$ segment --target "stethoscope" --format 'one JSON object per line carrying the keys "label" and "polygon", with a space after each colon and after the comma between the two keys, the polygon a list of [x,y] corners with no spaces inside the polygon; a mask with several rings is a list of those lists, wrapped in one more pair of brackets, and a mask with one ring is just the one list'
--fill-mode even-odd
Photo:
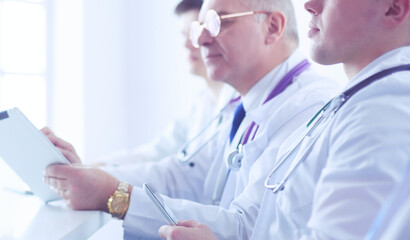
{"label": "stethoscope", "polygon": [[239,101],[241,97],[239,96],[230,100],[207,124],[192,138],[188,141],[187,141],[178,154],[177,157],[181,162],[186,163],[190,161],[199,152],[210,142],[219,134],[220,130],[216,131],[199,146],[190,154],[187,153],[188,148],[197,140],[203,135],[205,131],[209,130],[211,126],[213,126],[216,121],[218,121],[217,125],[219,126],[222,121],[223,115],[226,110],[233,104],[239,102]]}
{"label": "stethoscope", "polygon": [[[241,137],[235,150],[229,154],[227,160],[229,169],[233,171],[239,171],[242,165],[242,161],[244,157],[243,152],[243,147],[248,141],[254,127],[255,127],[256,123],[252,122],[250,126],[247,130]],[[258,125],[251,139],[252,140],[254,139],[259,128],[259,126]]]}
{"label": "stethoscope", "polygon": [[[243,149],[248,142],[254,128],[256,127],[255,131],[251,140],[253,140],[260,126],[253,121],[242,136],[235,150],[229,154],[226,160],[228,164],[228,168],[227,171],[220,171],[217,177],[216,186],[214,189],[212,196],[212,200],[214,205],[219,205],[227,182],[229,178],[231,171],[237,172],[241,169],[244,158]],[[299,75],[304,71],[311,65],[307,59],[304,59],[287,73],[279,82],[275,87],[270,93],[263,103],[263,105],[281,93],[291,84],[295,77]]]}
{"label": "stethoscope", "polygon": [[[386,76],[399,71],[410,71],[410,64],[404,65],[387,69],[377,73],[367,78],[344,92],[330,101],[308,122],[305,134],[297,143],[292,150],[287,153],[278,163],[265,180],[265,187],[272,190],[275,194],[283,190],[286,183],[305,159],[310,152],[314,144],[324,129],[326,125],[322,124],[326,120],[330,120],[351,97],[359,91],[363,89],[370,84]],[[305,139],[311,137],[313,137],[304,148],[304,152],[298,152],[295,159],[298,159],[288,171],[285,175],[282,180],[274,184],[269,184],[271,178],[281,167],[297,149],[302,150],[301,146]],[[315,136],[313,136],[314,131],[316,131]]]}
{"label": "stethoscope", "polygon": [[[243,151],[243,147],[249,140],[251,133],[256,125],[256,128],[251,139],[252,140],[254,139],[257,132],[260,126],[253,121],[246,131],[241,137],[237,146],[235,150],[228,155],[227,160],[228,166],[230,171],[239,171],[242,165],[243,157],[244,159]],[[276,86],[270,93],[263,103],[264,104],[268,102],[276,96],[285,90],[287,86],[291,84],[294,78],[300,74],[310,66],[309,60],[305,59],[288,72],[279,82]]]}

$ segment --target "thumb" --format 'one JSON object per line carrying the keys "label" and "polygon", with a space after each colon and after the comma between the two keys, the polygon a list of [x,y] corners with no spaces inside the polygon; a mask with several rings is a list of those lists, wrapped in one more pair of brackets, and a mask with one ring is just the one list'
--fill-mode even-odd
{"label": "thumb", "polygon": [[170,236],[173,227],[168,225],[164,225],[159,228],[158,232],[161,238],[166,239],[167,239],[168,236]]}

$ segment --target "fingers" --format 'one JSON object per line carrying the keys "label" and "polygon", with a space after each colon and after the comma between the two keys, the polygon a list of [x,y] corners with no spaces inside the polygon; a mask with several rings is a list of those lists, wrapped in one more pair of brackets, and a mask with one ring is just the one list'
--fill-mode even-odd
{"label": "fingers", "polygon": [[193,220],[186,220],[184,221],[182,220],[178,222],[178,226],[191,227],[191,228],[198,227],[200,224],[201,226],[201,224]]}
{"label": "fingers", "polygon": [[66,190],[57,189],[52,187],[50,188],[59,196],[64,200],[71,203],[71,192],[72,191]]}
{"label": "fingers", "polygon": [[45,127],[40,130],[43,134],[47,136],[51,134],[53,134],[53,132],[47,127]]}
{"label": "fingers", "polygon": [[58,164],[54,164],[56,165],[49,165],[45,170],[45,178],[50,178],[63,180],[68,178],[67,177],[71,175],[71,167],[68,165]]}
{"label": "fingers", "polygon": [[57,137],[48,127],[46,127],[42,129],[41,130],[45,136],[49,139],[51,143],[56,146],[71,163],[79,163],[81,162],[73,146],[69,143],[62,139]]}
{"label": "fingers", "polygon": [[53,189],[57,189],[62,191],[66,191],[68,190],[68,186],[67,181],[66,179],[60,179],[52,177],[45,177],[43,181],[50,185]]}
{"label": "fingers", "polygon": [[81,177],[77,172],[79,167],[75,166],[63,165],[51,165],[46,168],[45,173],[44,182],[50,185],[50,188],[59,196],[64,200],[68,207],[74,209],[78,208],[74,202],[76,193],[75,184],[75,180]]}
{"label": "fingers", "polygon": [[73,146],[69,143],[62,139],[57,137],[53,134],[48,134],[50,135],[46,135],[53,144],[57,147],[71,151],[75,151]]}
{"label": "fingers", "polygon": [[59,196],[67,202],[70,197],[70,189],[67,179],[57,176],[59,170],[52,169],[51,171],[50,169],[48,174],[52,174],[56,176],[52,177],[51,176],[46,174],[44,178],[44,182],[50,185],[50,188]]}
{"label": "fingers", "polygon": [[174,226],[164,225],[158,230],[159,235],[164,239],[171,240],[177,240],[190,239],[194,239],[191,233],[190,229],[183,227],[178,226]]}
{"label": "fingers", "polygon": [[168,240],[197,239],[208,239],[206,238],[202,238],[202,232],[203,230],[201,228],[202,224],[192,220],[187,220],[189,221],[179,221],[177,226],[164,225],[159,228],[158,232],[160,236],[161,237]]}
{"label": "fingers", "polygon": [[50,178],[45,178],[45,182],[49,184],[53,192],[54,192],[64,200],[68,207],[73,208],[72,202],[71,199],[71,192],[67,183],[67,180],[62,180]]}
{"label": "fingers", "polygon": [[76,154],[71,151],[64,149],[60,147],[57,147],[57,148],[70,163],[81,163],[81,162]]}
{"label": "fingers", "polygon": [[164,225],[159,228],[158,232],[161,238],[166,239],[171,239],[167,236],[171,236],[171,232],[173,228],[174,227],[172,227],[168,225]]}
{"label": "fingers", "polygon": [[102,210],[108,212],[107,201],[111,194],[114,192],[118,185],[118,180],[109,174],[97,168],[81,165],[51,165],[46,168],[44,181],[49,184],[52,189],[61,197],[64,199],[69,207],[76,210]]}

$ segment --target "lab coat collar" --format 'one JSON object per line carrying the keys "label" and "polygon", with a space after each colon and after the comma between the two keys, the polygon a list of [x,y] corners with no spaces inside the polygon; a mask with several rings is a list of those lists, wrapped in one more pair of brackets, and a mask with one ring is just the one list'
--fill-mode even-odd
{"label": "lab coat collar", "polygon": [[234,88],[227,84],[224,84],[221,89],[218,100],[216,104],[215,110],[215,114],[221,110],[223,108],[233,99],[239,96],[239,94]]}
{"label": "lab coat collar", "polygon": [[399,65],[410,64],[410,46],[404,46],[406,47],[401,47],[390,51],[384,54],[376,59],[360,71],[347,85],[345,89],[348,89],[367,78],[376,73],[389,68],[399,66]]}
{"label": "lab coat collar", "polygon": [[[262,121],[266,119],[265,115],[269,113],[262,105],[271,92],[276,86],[279,82],[289,71],[306,58],[299,50],[295,50],[289,58],[273,69],[266,75],[249,91],[247,95],[242,97],[242,101],[248,118],[255,122],[259,126],[262,122]],[[274,101],[273,98],[270,102]],[[268,103],[265,104],[268,106]]]}

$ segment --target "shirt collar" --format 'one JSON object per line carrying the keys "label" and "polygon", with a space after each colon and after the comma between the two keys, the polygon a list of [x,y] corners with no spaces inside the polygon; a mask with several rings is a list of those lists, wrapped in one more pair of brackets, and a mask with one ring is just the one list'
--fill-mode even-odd
{"label": "shirt collar", "polygon": [[406,64],[410,64],[410,46],[404,46],[406,47],[401,47],[388,52],[377,58],[360,71],[346,86],[346,90],[350,88],[374,74],[383,70],[401,65]]}
{"label": "shirt collar", "polygon": [[292,53],[290,57],[280,64],[273,69],[256,83],[245,96],[242,96],[241,100],[243,104],[246,113],[248,113],[262,105],[271,92],[285,75],[293,68],[303,60],[306,58],[298,49]]}
{"label": "shirt collar", "polygon": [[219,95],[218,100],[215,106],[215,111],[218,112],[225,106],[234,98],[238,96],[239,96],[239,94],[234,88],[227,84],[223,84],[221,91]]}

